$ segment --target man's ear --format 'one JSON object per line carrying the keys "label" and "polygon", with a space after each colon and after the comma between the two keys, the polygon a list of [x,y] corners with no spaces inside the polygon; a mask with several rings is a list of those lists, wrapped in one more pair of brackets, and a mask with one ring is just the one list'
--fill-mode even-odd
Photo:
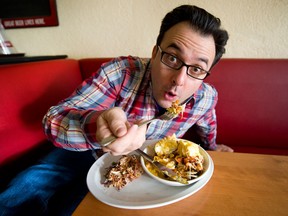
{"label": "man's ear", "polygon": [[157,53],[158,49],[159,48],[155,45],[153,48],[152,53],[152,60],[156,58]]}

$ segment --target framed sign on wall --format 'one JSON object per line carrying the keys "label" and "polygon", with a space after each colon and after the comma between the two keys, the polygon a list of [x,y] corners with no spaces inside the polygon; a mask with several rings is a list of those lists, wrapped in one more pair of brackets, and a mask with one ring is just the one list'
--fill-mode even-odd
{"label": "framed sign on wall", "polygon": [[59,26],[56,4],[56,0],[1,0],[0,7],[0,17],[2,24],[5,29],[18,28],[43,27],[52,26]]}

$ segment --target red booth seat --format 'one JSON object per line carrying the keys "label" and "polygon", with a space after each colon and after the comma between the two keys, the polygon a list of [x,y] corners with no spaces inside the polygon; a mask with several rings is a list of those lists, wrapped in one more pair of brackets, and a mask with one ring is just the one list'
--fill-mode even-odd
{"label": "red booth seat", "polygon": [[[271,154],[288,155],[288,80],[288,59],[223,59],[212,70],[212,74],[205,80],[215,86],[219,94],[219,101],[217,107],[218,129],[217,142],[225,144],[234,148],[236,152],[260,153]],[[16,162],[21,156],[29,154],[38,148],[52,145],[46,141],[43,131],[41,121],[48,108],[71,94],[80,83],[98,69],[102,63],[110,60],[112,58],[91,58],[87,59],[65,59],[16,64],[0,65],[0,83],[1,89],[0,102],[0,167],[7,163]],[[192,131],[185,133],[185,138],[193,140]]]}

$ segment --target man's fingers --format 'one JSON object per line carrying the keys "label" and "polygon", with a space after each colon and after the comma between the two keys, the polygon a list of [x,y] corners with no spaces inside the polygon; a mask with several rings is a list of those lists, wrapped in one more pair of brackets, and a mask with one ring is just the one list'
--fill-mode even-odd
{"label": "man's fingers", "polygon": [[217,147],[216,151],[227,152],[234,152],[234,150],[228,146],[223,144],[218,144]]}
{"label": "man's fingers", "polygon": [[121,108],[115,108],[103,113],[103,118],[106,120],[107,124],[107,125],[111,131],[116,137],[120,137],[126,134],[127,132],[126,121],[127,123],[127,118],[124,112]]}
{"label": "man's fingers", "polygon": [[127,133],[122,137],[119,138],[107,146],[105,147],[103,147],[103,151],[108,152],[109,152],[113,155],[120,155],[127,154],[132,151],[141,146],[142,142],[137,142],[138,146],[131,145],[136,138],[133,136],[136,136],[138,128],[138,125],[134,125],[129,128]]}
{"label": "man's fingers", "polygon": [[97,122],[97,127],[96,138],[97,140],[101,140],[109,136],[113,135],[117,137],[121,137],[127,133],[127,120],[126,115],[122,109],[117,107],[109,110],[105,111],[98,117]]}

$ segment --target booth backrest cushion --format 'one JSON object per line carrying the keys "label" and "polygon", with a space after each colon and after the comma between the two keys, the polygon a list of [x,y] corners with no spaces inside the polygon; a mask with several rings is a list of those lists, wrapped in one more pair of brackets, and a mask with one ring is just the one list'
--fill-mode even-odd
{"label": "booth backrest cushion", "polygon": [[77,60],[67,59],[58,60],[6,65],[0,66],[0,87],[1,85],[0,104],[0,165],[4,164],[31,150],[39,145],[46,140],[41,123],[44,115],[50,106],[54,105],[62,99],[70,95],[82,80],[78,62]]}
{"label": "booth backrest cushion", "polygon": [[236,150],[243,152],[248,152],[278,154],[283,154],[288,155],[288,59],[223,59],[214,68],[210,77],[206,80],[214,85],[218,91],[219,95],[219,101],[216,108],[218,119],[218,132],[217,141],[231,146]]}

